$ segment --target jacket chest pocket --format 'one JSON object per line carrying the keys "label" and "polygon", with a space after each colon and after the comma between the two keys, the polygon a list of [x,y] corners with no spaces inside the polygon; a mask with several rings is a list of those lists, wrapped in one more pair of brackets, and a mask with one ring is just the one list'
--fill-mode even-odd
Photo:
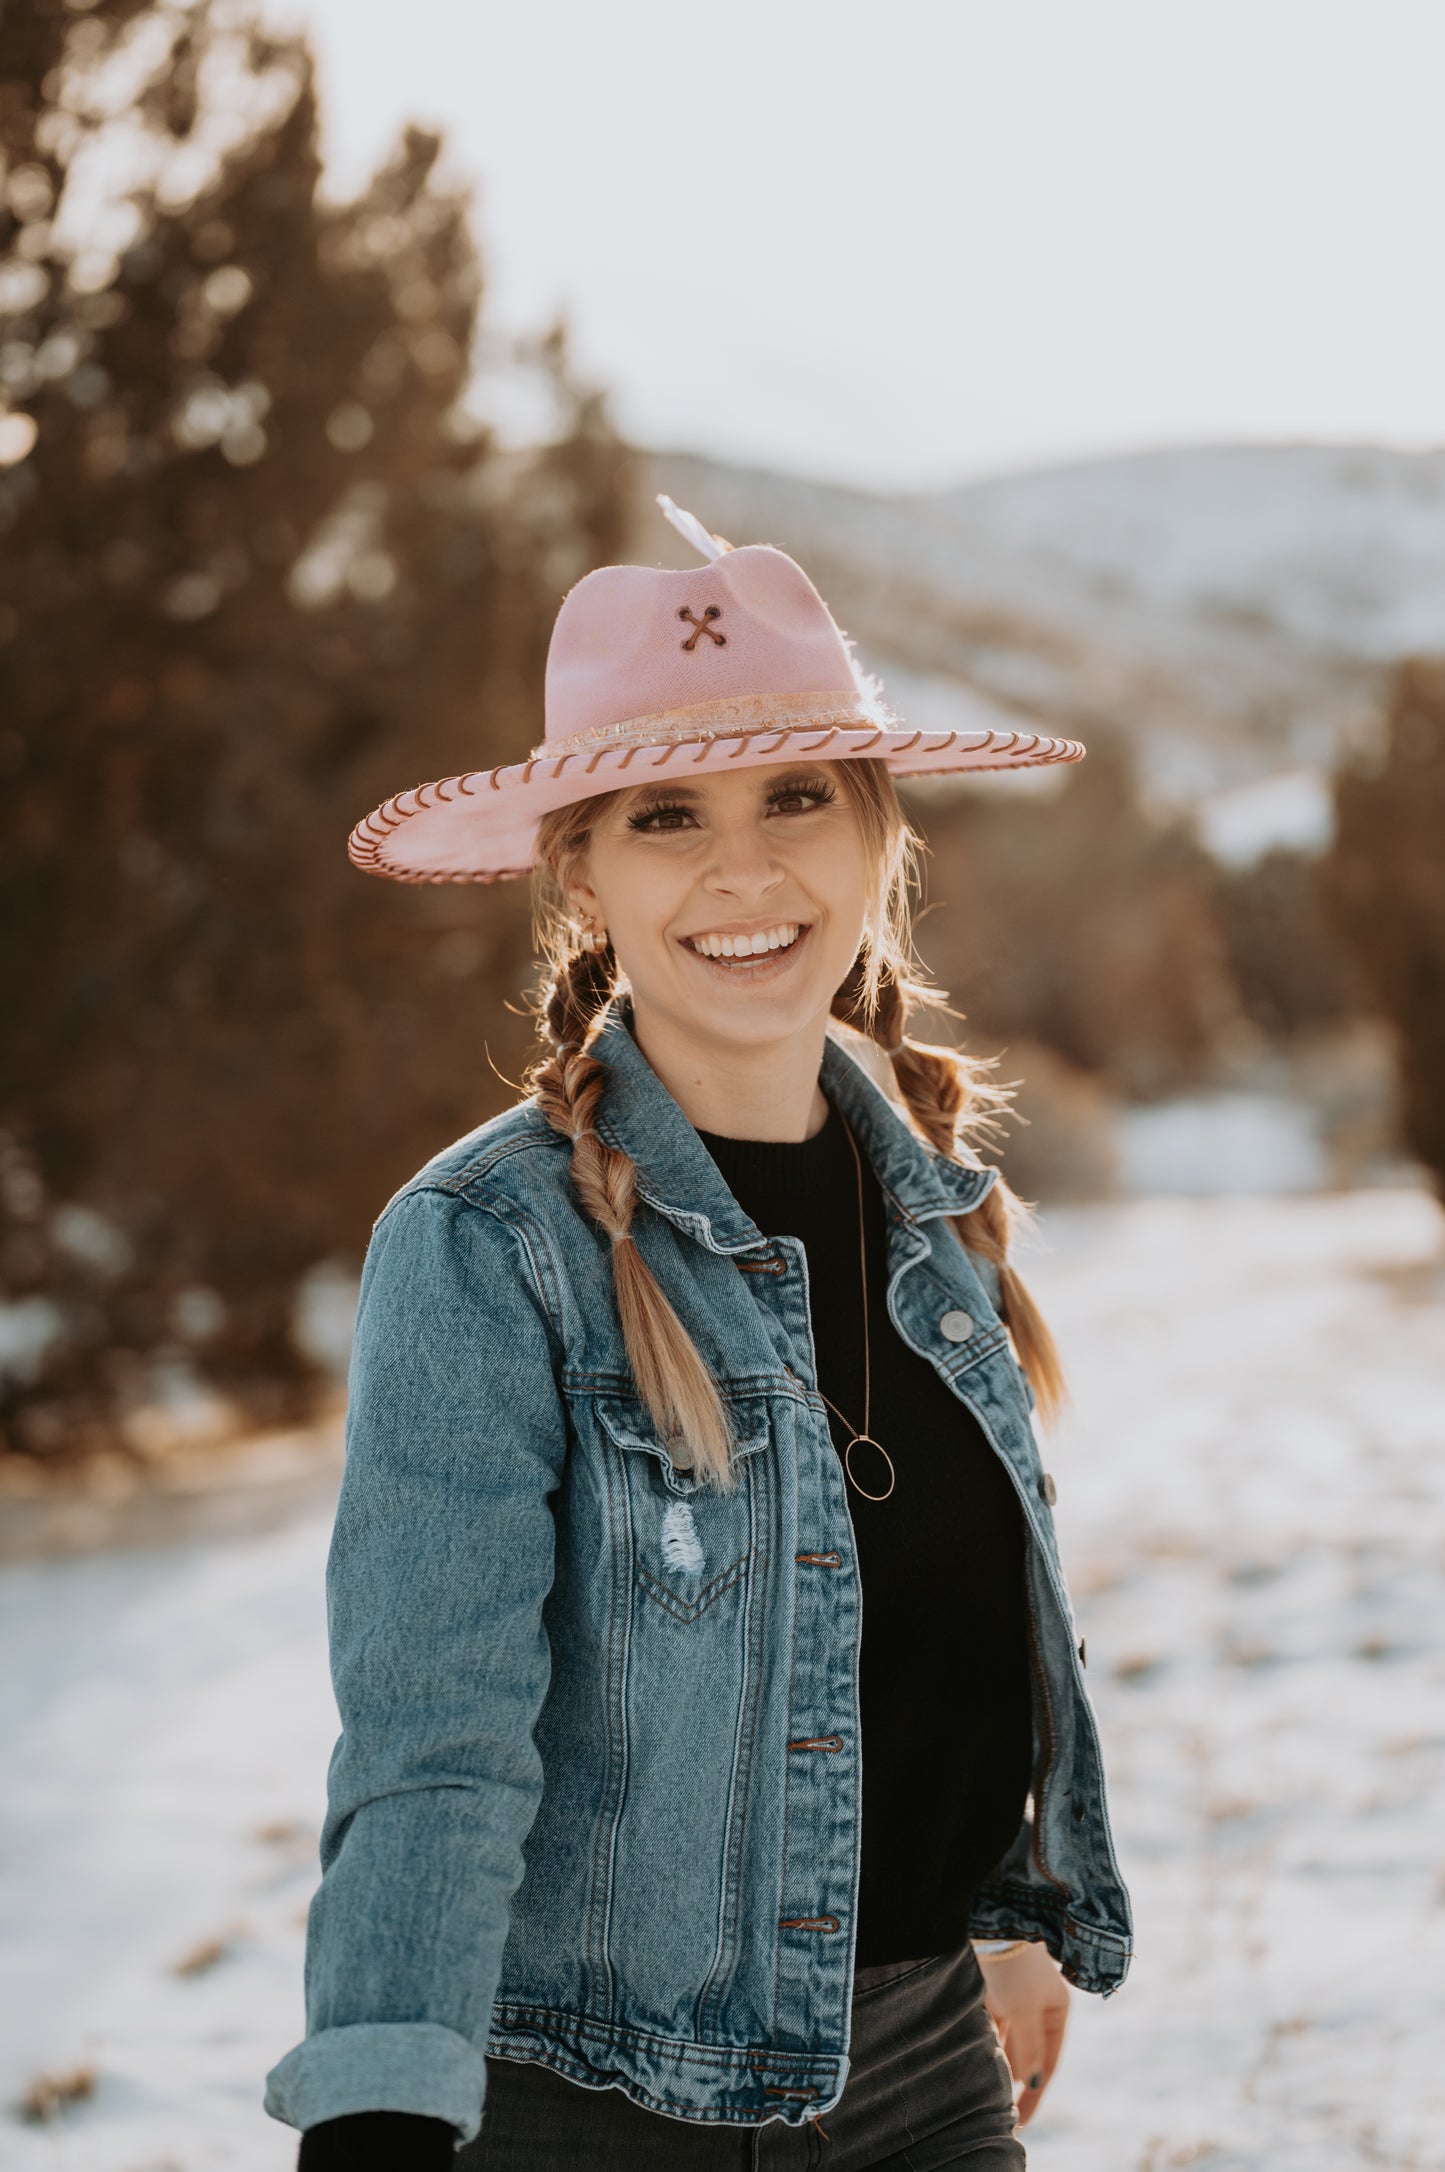
{"label": "jacket chest pocket", "polygon": [[666,1446],[640,1398],[596,1392],[591,1398],[600,1447],[612,1460],[619,1527],[616,1535],[630,1556],[632,1580],[640,1593],[682,1630],[710,1615],[730,1598],[736,1604],[756,1553],[760,1492],[749,1462],[771,1446],[772,1426],[765,1396],[729,1400],[738,1481],[732,1492],[723,1494],[688,1470],[676,1470]]}

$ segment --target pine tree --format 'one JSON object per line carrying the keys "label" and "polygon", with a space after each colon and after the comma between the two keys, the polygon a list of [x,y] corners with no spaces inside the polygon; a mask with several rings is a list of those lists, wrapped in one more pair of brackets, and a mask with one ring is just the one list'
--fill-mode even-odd
{"label": "pine tree", "polygon": [[968,1045],[979,1050],[990,1040],[1035,1042],[1129,1098],[1148,1099],[1189,1086],[1208,1073],[1220,1041],[1237,1014],[1237,993],[1211,906],[1207,856],[1179,820],[1158,818],[1141,799],[1135,761],[1126,740],[1091,719],[1080,728],[1089,754],[1047,793],[1009,792],[923,803],[917,817],[928,838],[927,894],[949,904],[946,919],[922,918],[919,944],[937,981],[950,989],[968,1020]]}
{"label": "pine tree", "polygon": [[8,1031],[0,1104],[0,1267],[22,1340],[0,1406],[5,1446],[54,1457],[113,1443],[156,1366],[186,1361],[262,1417],[307,1409],[313,1375],[290,1330],[297,1278],[319,1259],[358,1255],[388,1193],[430,1152],[513,1096],[496,1073],[519,1069],[527,1027],[513,1003],[529,952],[521,887],[414,889],[361,876],[345,859],[347,833],[368,808],[404,784],[521,756],[538,737],[545,642],[561,595],[590,566],[617,554],[624,463],[599,397],[574,385],[560,327],[522,358],[558,418],[550,444],[509,452],[471,415],[481,276],[464,197],[441,180],[439,139],[412,128],[358,201],[336,206],[322,197],[310,51],[230,7],[165,0],[13,0],[0,17],[0,759],[1,977]]}
{"label": "pine tree", "polygon": [[1445,1205],[1445,658],[1406,659],[1396,670],[1388,700],[1383,744],[1342,766],[1334,782],[1336,838],[1320,872],[1323,900],[1354,956],[1361,980],[1392,1029],[1398,1051],[1401,1121],[1406,1145],[1432,1175],[1437,1195]]}

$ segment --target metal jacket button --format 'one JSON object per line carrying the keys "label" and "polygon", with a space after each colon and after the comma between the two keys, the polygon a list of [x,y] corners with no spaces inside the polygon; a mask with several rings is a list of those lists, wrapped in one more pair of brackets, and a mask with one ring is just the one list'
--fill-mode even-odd
{"label": "metal jacket button", "polygon": [[967,1340],[974,1331],[975,1324],[971,1316],[964,1311],[955,1309],[945,1313],[939,1323],[941,1334],[951,1342],[958,1343]]}
{"label": "metal jacket button", "polygon": [[1039,1482],[1039,1491],[1046,1503],[1051,1507],[1055,1505],[1057,1498],[1057,1487],[1053,1475],[1045,1471]]}

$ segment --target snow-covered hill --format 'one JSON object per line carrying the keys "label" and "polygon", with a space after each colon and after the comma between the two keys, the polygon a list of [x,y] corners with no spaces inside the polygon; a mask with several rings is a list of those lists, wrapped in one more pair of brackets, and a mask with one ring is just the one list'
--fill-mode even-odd
{"label": "snow-covered hill", "polygon": [[650,492],[662,487],[734,542],[770,540],[798,555],[885,684],[942,720],[954,700],[972,723],[979,699],[1077,733],[1114,724],[1132,739],[1148,790],[1170,805],[1193,805],[1285,773],[1320,776],[1343,748],[1369,736],[1388,663],[1412,650],[1445,650],[1445,453],[1303,443],[1172,448],[993,478],[933,495],[885,498],[677,453],[654,453],[644,465],[635,554],[680,565],[687,554],[650,508]]}
{"label": "snow-covered hill", "polygon": [[[1058,1524],[1109,1760],[1116,1834],[1136,1906],[1139,1957],[1114,1998],[1075,1997],[1062,2067],[1028,2138],[1031,2172],[1439,2172],[1445,2165],[1445,1849],[1445,1575],[1438,1538],[1445,1509],[1445,1280],[1439,1211],[1423,1191],[1402,1188],[1300,1198],[1159,1198],[1048,1213],[1028,1277],[1061,1341],[1076,1396],[1070,1421],[1045,1447],[1059,1486]],[[263,1537],[14,1567],[0,1573],[0,2105],[0,2158],[9,2172],[285,2171],[296,2139],[261,2112],[263,2072],[300,2034],[303,1925],[335,1716],[326,1669],[322,1576],[330,1517],[314,1514]],[[93,2088],[48,2130],[14,2121],[9,2108],[40,2077],[90,2069]]]}
{"label": "snow-covered hill", "polygon": [[1100,594],[1132,597],[1159,610],[1277,630],[1328,656],[1386,658],[1418,648],[1445,646],[1445,451],[1407,452],[1375,446],[1301,443],[1166,449],[1007,476],[947,493],[938,506],[957,533],[998,541],[1057,568]]}

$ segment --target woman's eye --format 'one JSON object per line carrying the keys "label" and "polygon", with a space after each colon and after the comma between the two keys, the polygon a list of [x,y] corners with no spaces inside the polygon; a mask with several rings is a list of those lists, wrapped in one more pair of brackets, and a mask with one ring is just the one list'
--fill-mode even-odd
{"label": "woman's eye", "polygon": [[835,790],[825,779],[814,782],[792,783],[780,787],[769,797],[769,806],[778,806],[786,802],[806,801],[812,805],[829,804],[836,798]]}
{"label": "woman's eye", "polygon": [[688,817],[689,809],[675,803],[658,805],[638,811],[628,818],[628,827],[635,831],[647,831],[656,828],[671,828],[677,826],[670,821],[664,822],[663,817]]}

